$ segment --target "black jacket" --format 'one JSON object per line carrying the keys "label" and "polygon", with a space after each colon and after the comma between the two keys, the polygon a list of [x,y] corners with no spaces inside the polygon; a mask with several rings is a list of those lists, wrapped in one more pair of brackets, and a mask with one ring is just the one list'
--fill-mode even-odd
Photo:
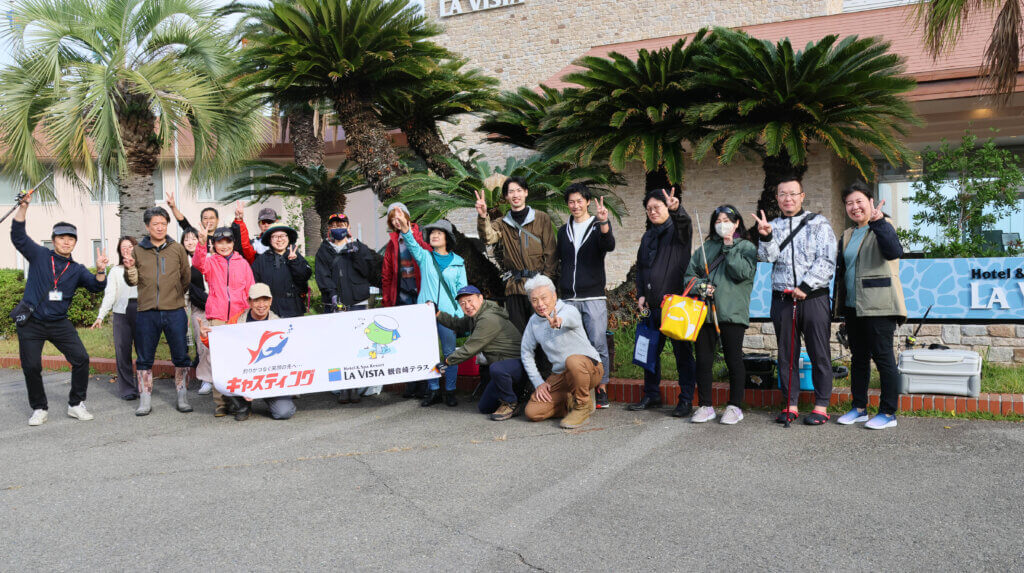
{"label": "black jacket", "polygon": [[257,256],[252,265],[253,277],[257,283],[264,283],[269,286],[273,297],[271,309],[275,314],[282,318],[288,318],[302,316],[305,312],[305,306],[302,296],[306,294],[308,289],[308,281],[312,274],[312,270],[304,257],[299,254],[294,260],[288,260],[287,256],[278,254],[271,249]]}
{"label": "black jacket", "polygon": [[315,278],[321,294],[325,312],[334,312],[332,297],[336,296],[339,304],[349,306],[369,299],[369,279],[371,271],[372,253],[366,245],[353,238],[340,252],[336,251],[329,240],[325,240],[321,245],[315,257]]}
{"label": "black jacket", "polygon": [[571,221],[560,228],[557,233],[557,250],[560,260],[559,287],[561,298],[584,298],[605,296],[606,279],[605,270],[605,255],[614,250],[615,242],[611,228],[604,234],[595,217],[586,228],[582,245],[577,253],[574,246]]}
{"label": "black jacket", "polygon": [[681,205],[676,211],[670,211],[669,219],[661,226],[652,228],[646,231],[642,238],[638,252],[637,297],[644,296],[653,316],[660,316],[659,308],[665,294],[681,294],[684,286],[683,278],[691,256],[692,238],[692,220]]}
{"label": "black jacket", "polygon": [[[106,279],[100,281],[84,266],[36,243],[26,235],[26,222],[14,220],[11,227],[11,236],[13,244],[29,263],[29,270],[27,274],[23,299],[34,307],[33,317],[43,321],[54,321],[67,318],[67,313],[76,289],[81,286],[94,293],[103,291],[106,285]],[[54,288],[54,279],[57,279],[56,290],[61,291],[61,299],[57,301],[49,301],[49,294]]]}

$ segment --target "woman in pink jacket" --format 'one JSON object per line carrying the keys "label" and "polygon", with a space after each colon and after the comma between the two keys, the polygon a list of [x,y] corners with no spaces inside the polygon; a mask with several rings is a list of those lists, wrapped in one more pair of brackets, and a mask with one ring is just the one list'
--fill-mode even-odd
{"label": "woman in pink jacket", "polygon": [[[205,308],[205,317],[211,327],[226,324],[230,317],[248,309],[248,290],[255,283],[251,267],[242,255],[234,251],[234,244],[232,230],[226,226],[215,229],[212,239],[215,254],[207,255],[206,229],[197,229],[199,240],[193,256],[193,266],[202,273],[208,286],[208,296]],[[213,393],[216,406],[215,415],[219,417],[231,413],[223,396],[214,388]]]}

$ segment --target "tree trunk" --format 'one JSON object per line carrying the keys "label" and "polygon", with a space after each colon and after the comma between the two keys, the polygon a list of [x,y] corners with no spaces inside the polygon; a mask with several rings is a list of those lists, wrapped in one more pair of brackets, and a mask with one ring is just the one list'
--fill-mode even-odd
{"label": "tree trunk", "polygon": [[[296,165],[303,167],[323,165],[325,153],[325,146],[322,133],[316,134],[314,128],[314,114],[312,109],[307,106],[297,106],[286,112],[286,116],[289,126],[294,157]],[[318,212],[314,201],[303,201],[302,215],[303,219],[304,235],[307,253],[315,253],[323,240],[325,223]]]}
{"label": "tree trunk", "polygon": [[[757,204],[758,211],[763,210],[769,220],[779,217],[781,214],[776,197],[777,187],[781,179],[785,177],[795,176],[801,181],[807,170],[807,165],[794,166],[787,153],[783,152],[776,156],[765,157],[761,160],[764,174],[764,187]],[[753,225],[755,231],[753,235],[757,236],[756,225]]]}
{"label": "tree trunk", "polygon": [[391,145],[386,128],[374,110],[370,101],[353,90],[346,90],[333,101],[340,123],[345,131],[348,154],[359,167],[367,183],[381,202],[386,204],[393,198],[397,191],[390,183],[394,178],[405,173],[405,169],[401,166],[397,152]]}
{"label": "tree trunk", "polygon": [[126,155],[127,171],[118,174],[120,231],[122,235],[129,235],[140,239],[148,234],[143,219],[144,211],[155,205],[153,174],[158,164],[161,147],[159,140],[154,132],[155,117],[148,106],[140,104],[139,96],[126,94],[124,103],[119,113],[119,127]]}
{"label": "tree trunk", "polygon": [[456,244],[453,251],[465,260],[468,284],[478,287],[485,298],[493,299],[504,296],[504,283],[500,278],[500,272],[498,268],[486,255],[484,251],[475,244],[475,240],[468,237],[453,226],[453,232],[455,236]]}
{"label": "tree trunk", "polygon": [[442,139],[436,124],[423,122],[409,121],[402,129],[406,136],[410,148],[425,161],[428,167],[438,175],[446,179],[452,177],[454,173],[450,166],[442,158],[453,159],[463,164],[470,171],[472,166],[461,160]]}

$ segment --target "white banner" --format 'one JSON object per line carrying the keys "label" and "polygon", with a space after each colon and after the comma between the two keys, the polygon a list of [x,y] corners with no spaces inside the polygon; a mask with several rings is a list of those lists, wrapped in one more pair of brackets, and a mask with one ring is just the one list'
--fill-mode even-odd
{"label": "white banner", "polygon": [[214,387],[224,394],[260,398],[383,385],[436,378],[440,352],[434,313],[429,305],[402,306],[213,327],[209,336]]}

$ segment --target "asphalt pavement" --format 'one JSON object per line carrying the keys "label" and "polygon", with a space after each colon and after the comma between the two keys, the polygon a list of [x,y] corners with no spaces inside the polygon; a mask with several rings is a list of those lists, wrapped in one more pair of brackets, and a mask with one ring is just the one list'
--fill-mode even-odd
{"label": "asphalt pavement", "polygon": [[897,429],[878,431],[838,426],[781,428],[767,412],[750,412],[740,425],[694,424],[668,417],[668,411],[632,413],[618,405],[596,413],[587,427],[562,431],[555,422],[489,421],[465,397],[457,408],[420,406],[390,393],[342,407],[329,395],[302,396],[293,420],[271,421],[262,402],[248,422],[212,416],[212,399],[191,394],[195,413],[175,412],[172,381],[158,381],[150,417],[134,417],[135,404],[119,401],[105,375],[92,378],[87,405],[96,418],[86,423],[65,416],[69,373],[46,375],[51,417],[41,428],[26,425],[30,412],[20,371],[0,369],[0,571],[80,570],[527,571],[898,570],[903,571],[1024,570],[1024,426],[1016,423],[901,417]]}

